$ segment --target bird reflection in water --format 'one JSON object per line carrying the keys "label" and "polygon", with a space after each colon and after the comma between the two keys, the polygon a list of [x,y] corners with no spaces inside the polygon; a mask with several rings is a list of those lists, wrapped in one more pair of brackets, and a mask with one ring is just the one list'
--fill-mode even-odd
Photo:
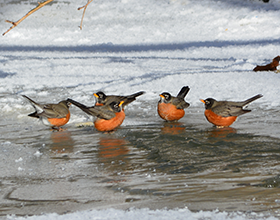
{"label": "bird reflection in water", "polygon": [[106,171],[111,173],[111,178],[103,180],[105,181],[103,182],[110,183],[114,183],[125,182],[126,180],[122,174],[126,173],[129,168],[130,165],[129,160],[130,160],[129,156],[127,156],[130,150],[127,146],[129,142],[122,138],[106,137],[100,137],[98,155],[99,159]]}
{"label": "bird reflection in water", "polygon": [[237,133],[236,129],[232,128],[233,127],[229,127],[217,128],[215,127],[209,131],[209,138],[220,138],[218,139],[224,138],[228,138],[229,136],[230,135],[235,134]]}
{"label": "bird reflection in water", "polygon": [[74,142],[71,136],[71,132],[67,131],[62,131],[64,132],[52,132],[51,135],[51,139],[52,143],[51,146],[51,150],[56,153],[72,153],[74,148]]}
{"label": "bird reflection in water", "polygon": [[121,157],[118,159],[122,159],[129,151],[129,150],[126,145],[129,143],[125,140],[126,139],[107,137],[101,137],[99,143],[99,157],[105,159],[113,159],[117,157]]}
{"label": "bird reflection in water", "polygon": [[164,134],[168,134],[175,135],[183,133],[185,130],[185,128],[182,123],[178,122],[164,122],[164,126],[161,129],[161,133]]}

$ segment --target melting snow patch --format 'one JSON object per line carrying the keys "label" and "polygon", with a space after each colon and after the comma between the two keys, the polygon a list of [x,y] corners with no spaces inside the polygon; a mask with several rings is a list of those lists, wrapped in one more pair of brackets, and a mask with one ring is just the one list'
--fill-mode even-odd
{"label": "melting snow patch", "polygon": [[36,157],[40,157],[43,153],[41,153],[41,152],[37,150],[34,154]]}
{"label": "melting snow patch", "polygon": [[25,168],[18,167],[18,171],[23,171],[24,169]]}
{"label": "melting snow patch", "polygon": [[16,163],[21,162],[23,160],[21,156],[20,158],[15,160]]}

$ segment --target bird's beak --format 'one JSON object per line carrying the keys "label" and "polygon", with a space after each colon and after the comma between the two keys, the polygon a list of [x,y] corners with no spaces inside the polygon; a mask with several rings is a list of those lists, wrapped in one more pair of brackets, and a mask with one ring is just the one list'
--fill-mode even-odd
{"label": "bird's beak", "polygon": [[121,107],[124,102],[125,101],[121,101],[118,106]]}
{"label": "bird's beak", "polygon": [[97,98],[99,98],[99,97],[96,93],[92,94]]}
{"label": "bird's beak", "polygon": [[164,99],[165,98],[161,93],[159,96]]}
{"label": "bird's beak", "polygon": [[201,102],[205,104],[205,101],[202,99],[200,99]]}

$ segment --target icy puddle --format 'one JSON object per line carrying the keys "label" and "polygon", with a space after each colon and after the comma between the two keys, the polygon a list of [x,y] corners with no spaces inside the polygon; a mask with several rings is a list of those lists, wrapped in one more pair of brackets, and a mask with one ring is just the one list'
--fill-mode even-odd
{"label": "icy puddle", "polygon": [[241,118],[232,128],[219,129],[213,128],[201,116],[202,112],[194,109],[188,113],[182,121],[177,123],[166,123],[157,118],[146,118],[141,121],[130,115],[126,118],[127,122],[112,134],[105,134],[98,132],[92,127],[78,127],[73,123],[66,126],[69,130],[61,132],[52,132],[42,125],[28,118],[16,119],[9,116],[2,121],[0,127],[1,136],[0,140],[1,188],[0,210],[3,217],[8,214],[29,215],[53,212],[61,213],[96,208],[107,208],[111,207],[126,209],[130,207],[168,208],[187,207],[192,211],[216,209],[230,211],[261,212],[279,216],[280,200],[279,186],[280,182],[279,171],[280,158],[279,139],[261,133],[269,132],[271,121],[250,120],[257,117],[253,112]]}

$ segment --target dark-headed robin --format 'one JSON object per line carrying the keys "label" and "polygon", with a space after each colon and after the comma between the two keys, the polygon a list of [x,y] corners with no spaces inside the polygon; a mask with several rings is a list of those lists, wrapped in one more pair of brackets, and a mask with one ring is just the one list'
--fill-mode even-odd
{"label": "dark-headed robin", "polygon": [[126,96],[109,95],[105,95],[103,92],[99,91],[100,92],[94,93],[94,95],[96,98],[96,106],[101,105],[106,105],[112,103],[113,101],[118,102],[124,101],[123,102],[122,106],[123,108],[127,105],[137,99],[135,98],[137,97],[144,94],[146,92],[142,91]]}
{"label": "dark-headed robin", "polygon": [[158,107],[157,109],[159,116],[163,119],[167,121],[177,121],[182,118],[185,114],[185,113],[184,109],[190,106],[191,105],[184,100],[184,99],[190,89],[188,86],[184,86],[180,91],[176,97],[172,96],[170,93],[166,92],[160,94],[160,99],[158,103]]}
{"label": "dark-headed robin", "polygon": [[252,110],[244,109],[242,108],[257,99],[261,98],[263,96],[260,94],[257,95],[244,101],[237,102],[229,101],[218,101],[212,98],[208,98],[204,100],[199,100],[205,104],[205,110],[204,114],[208,121],[218,127],[227,127],[231,125],[237,118],[240,115],[250,112]]}
{"label": "dark-headed robin", "polygon": [[38,118],[46,125],[51,127],[53,130],[57,130],[59,131],[64,130],[60,127],[64,125],[69,121],[70,117],[70,114],[69,107],[71,103],[65,100],[62,101],[56,104],[40,104],[34,101],[25,95],[21,95],[25,98],[28,99],[34,108],[35,112],[28,115],[28,116]]}
{"label": "dark-headed robin", "polygon": [[125,114],[123,109],[122,106],[124,102],[125,101],[118,101],[120,102],[113,101],[109,104],[96,106],[88,107],[78,102],[71,99],[66,100],[68,101],[76,106],[86,113],[93,116],[97,117],[98,118],[94,121],[94,125],[97,130],[103,132],[108,132],[112,131],[116,128],[121,125],[125,118]]}

